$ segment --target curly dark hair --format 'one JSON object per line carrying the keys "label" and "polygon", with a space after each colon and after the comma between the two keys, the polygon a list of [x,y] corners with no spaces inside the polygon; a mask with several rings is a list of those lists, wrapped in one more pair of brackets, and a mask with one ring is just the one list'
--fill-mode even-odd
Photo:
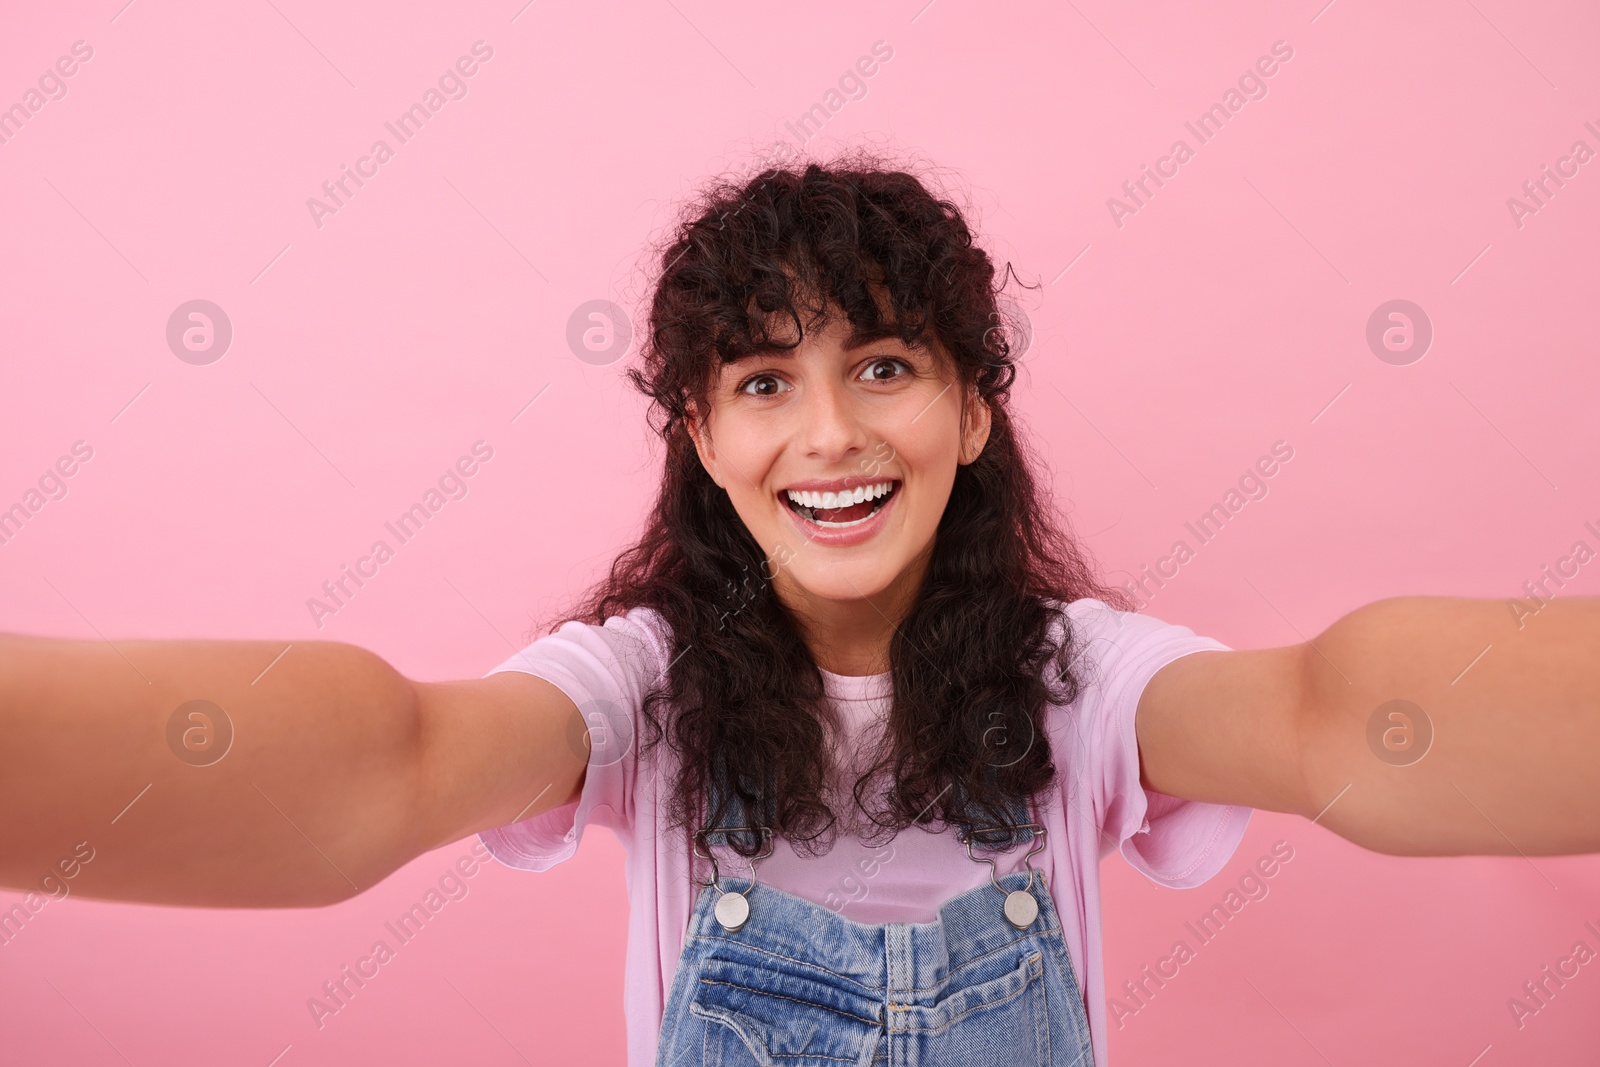
{"label": "curly dark hair", "polygon": [[[691,402],[702,412],[719,365],[761,346],[792,347],[767,332],[774,321],[801,327],[800,308],[816,316],[830,304],[860,330],[882,325],[873,292],[887,293],[900,340],[916,347],[930,330],[955,363],[961,383],[975,386],[991,408],[991,431],[978,459],[958,469],[922,586],[891,640],[892,705],[879,750],[851,791],[857,808],[889,834],[915,822],[952,825],[1004,823],[1007,805],[1052,786],[1056,777],[1042,717],[1048,700],[1069,704],[1079,692],[1075,640],[1062,616],[1059,645],[1049,633],[1061,606],[1087,595],[1127,610],[1122,592],[1097,582],[1080,546],[1058,528],[1007,406],[1019,323],[997,303],[996,271],[953,202],[936,196],[915,175],[858,149],[827,162],[771,168],[748,180],[714,178],[699,192],[660,249],[641,361],[626,377],[653,401],[648,421],[667,445],[658,496],[644,533],[568,617],[596,624],[640,605],[656,610],[670,627],[670,665],[645,698],[640,756],[669,736],[682,762],[668,817],[679,831],[704,824],[711,776],[718,773],[772,832],[811,856],[825,833],[831,848],[839,820],[826,799],[836,788],[828,734],[838,725],[826,707],[822,678],[794,620],[771,588],[766,555],[701,463],[686,428]],[[729,845],[749,857],[762,842],[735,836]],[[892,769],[892,785],[879,793],[872,784]]]}

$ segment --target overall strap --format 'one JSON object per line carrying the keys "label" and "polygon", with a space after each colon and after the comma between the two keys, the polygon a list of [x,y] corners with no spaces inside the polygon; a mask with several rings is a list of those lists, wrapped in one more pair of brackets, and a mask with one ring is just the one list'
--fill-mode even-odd
{"label": "overall strap", "polygon": [[[767,776],[767,787],[760,792],[761,806],[756,818],[752,819],[745,803],[729,785],[726,761],[717,759],[707,789],[705,822],[695,837],[697,849],[708,849],[711,844],[725,843],[736,836],[743,841],[754,841],[764,831],[770,835],[770,828],[775,819],[775,773],[769,772]],[[719,805],[724,808],[719,814]]]}
{"label": "overall strap", "polygon": [[[1031,844],[1037,835],[1034,827],[1038,826],[1031,812],[1030,798],[1014,798],[1006,804],[1007,822],[1000,825],[984,819],[968,799],[958,805],[958,814],[954,819],[963,843],[969,842],[973,850],[1006,851],[1019,844]],[[959,797],[965,797],[965,790],[957,783],[953,788]],[[988,776],[992,784],[994,776],[992,770]]]}
{"label": "overall strap", "polygon": [[[1006,825],[976,825],[974,820],[979,817],[970,804],[962,805],[962,814],[957,820],[961,827],[960,836],[971,858],[988,865],[991,884],[1004,894],[1003,914],[1008,922],[1018,930],[1028,929],[1037,918],[1040,912],[1038,900],[1032,895],[1035,874],[1043,880],[1044,872],[1032,867],[1031,859],[1045,847],[1043,825],[1033,821],[1029,811],[1031,798],[1015,798],[1006,805],[1009,817]],[[1019,843],[1029,845],[1022,861],[1028,872],[1027,887],[1007,891],[998,879],[995,857],[981,854],[974,850],[1008,850]],[[987,776],[991,785],[994,780],[994,768],[988,768]],[[1048,892],[1047,881],[1042,887]],[[958,795],[963,793],[957,785]]]}

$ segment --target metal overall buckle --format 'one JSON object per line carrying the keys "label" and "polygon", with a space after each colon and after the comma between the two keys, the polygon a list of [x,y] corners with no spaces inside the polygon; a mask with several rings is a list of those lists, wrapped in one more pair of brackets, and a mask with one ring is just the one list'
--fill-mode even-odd
{"label": "metal overall buckle", "polygon": [[1031,894],[1034,873],[1038,873],[1042,885],[1048,890],[1047,880],[1043,871],[1033,867],[1029,861],[1044,848],[1045,827],[1037,823],[1025,823],[1016,826],[1002,825],[974,828],[962,831],[959,836],[966,844],[968,856],[976,862],[983,862],[989,865],[991,883],[1004,892],[996,877],[997,870],[993,857],[976,857],[972,850],[974,835],[988,831],[1032,829],[1035,835],[1035,846],[1025,855],[1023,861],[1028,870],[1029,878],[1026,888],[1005,893],[1004,912],[1007,919],[1017,930],[1025,929],[1037,919],[1039,909],[1037,900]]}
{"label": "metal overall buckle", "polygon": [[[706,828],[695,832],[693,848],[697,856],[710,861],[712,868],[711,881],[699,884],[705,887],[715,887],[719,894],[714,910],[716,919],[728,932],[738,932],[747,922],[750,912],[747,894],[755,884],[755,862],[771,855],[773,850],[771,829],[767,827],[742,826],[730,828]],[[702,852],[705,836],[712,833],[734,833],[740,831],[759,832],[765,844],[763,851],[748,860],[751,870],[750,884],[742,891],[723,890],[720,884],[720,870],[717,859],[708,849]]]}

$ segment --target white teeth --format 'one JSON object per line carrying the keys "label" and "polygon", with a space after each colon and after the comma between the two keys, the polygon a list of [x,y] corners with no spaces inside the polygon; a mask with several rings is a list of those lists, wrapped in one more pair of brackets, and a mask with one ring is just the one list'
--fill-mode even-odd
{"label": "white teeth", "polygon": [[852,491],[837,493],[787,490],[787,495],[789,499],[803,507],[831,509],[878,498],[887,494],[893,486],[893,482],[885,482],[866,486],[858,487]]}
{"label": "white teeth", "polygon": [[836,493],[786,490],[788,498],[800,508],[801,515],[806,521],[831,529],[840,529],[857,525],[870,520],[882,508],[881,504],[873,509],[872,514],[847,522],[830,522],[821,520],[814,514],[817,509],[834,509],[884,497],[894,489],[895,483],[891,481],[856,488],[850,491]]}

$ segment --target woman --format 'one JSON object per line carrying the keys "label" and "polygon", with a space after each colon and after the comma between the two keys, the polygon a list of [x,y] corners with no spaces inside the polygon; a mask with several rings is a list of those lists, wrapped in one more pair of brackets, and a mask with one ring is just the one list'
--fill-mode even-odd
{"label": "woman", "polygon": [[[572,855],[586,825],[609,825],[627,847],[631,910],[626,991],[630,1063],[1105,1063],[1097,861],[1116,847],[1152,881],[1198,886],[1228,861],[1255,808],[1302,815],[1368,848],[1400,855],[1600,850],[1600,790],[1589,758],[1600,738],[1600,600],[1565,597],[1523,632],[1501,601],[1408,597],[1368,604],[1302,644],[1245,652],[1131,611],[1057,527],[1008,408],[1015,368],[991,263],[956,210],[911,175],[860,157],[712,185],[662,250],[642,368],[630,370],[668,447],[659,496],[644,534],[569,619],[480,680],[418,684],[358,647],[332,642],[280,644],[240,641],[81,642],[17,636],[0,638],[0,805],[34,815],[0,822],[0,883],[28,887],[89,824],[135,800],[144,808],[99,859],[86,895],[197,906],[318,906],[351,898],[423,852],[476,832],[501,862],[540,871]],[[239,740],[222,758],[195,758],[226,724]]]}

